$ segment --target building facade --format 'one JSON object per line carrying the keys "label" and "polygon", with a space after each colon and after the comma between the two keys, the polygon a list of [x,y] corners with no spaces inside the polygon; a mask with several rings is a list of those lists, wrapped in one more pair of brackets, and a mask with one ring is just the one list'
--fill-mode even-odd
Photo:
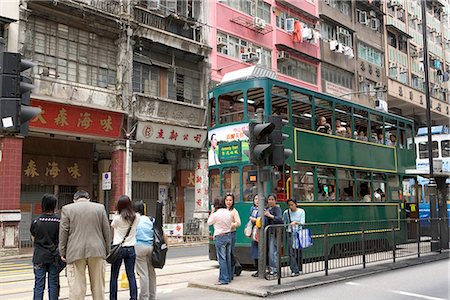
{"label": "building facade", "polygon": [[224,74],[257,63],[261,66],[275,71],[279,79],[317,91],[321,89],[320,84],[320,34],[317,1],[302,0],[270,1],[256,0],[246,1],[222,0],[220,1],[209,1],[210,4],[207,17],[210,31],[209,35],[212,47],[211,60],[211,79],[212,83],[220,82]]}
{"label": "building facade", "polygon": [[210,71],[208,57],[211,50],[207,43],[205,23],[201,18],[205,9],[203,1],[166,0],[156,1],[93,1],[89,0],[63,1],[8,1],[1,4],[0,32],[7,51],[22,53],[24,57],[37,63],[31,73],[36,87],[31,96],[31,105],[41,107],[42,113],[30,121],[28,137],[0,136],[0,147],[3,154],[0,164],[0,213],[2,253],[17,252],[20,244],[26,245],[31,242],[29,231],[32,218],[40,213],[40,199],[44,193],[55,193],[59,200],[59,207],[71,202],[73,194],[78,189],[88,190],[93,200],[104,204],[111,211],[115,211],[115,202],[121,194],[128,194],[135,200],[145,201],[148,214],[153,215],[157,200],[165,200],[165,223],[187,223],[197,217],[204,217],[207,206],[207,189],[206,156],[202,153],[206,137],[206,97]]}

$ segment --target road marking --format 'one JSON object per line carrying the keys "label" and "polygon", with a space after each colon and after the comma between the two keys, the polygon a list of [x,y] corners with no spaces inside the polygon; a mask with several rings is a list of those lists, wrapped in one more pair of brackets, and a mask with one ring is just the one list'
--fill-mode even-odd
{"label": "road marking", "polygon": [[344,284],[356,286],[361,286],[361,284],[354,282],[347,282]]}
{"label": "road marking", "polygon": [[392,290],[391,292],[403,295],[408,296],[425,299],[430,300],[447,300],[447,299],[435,297],[418,294],[414,293],[406,292],[402,291]]}

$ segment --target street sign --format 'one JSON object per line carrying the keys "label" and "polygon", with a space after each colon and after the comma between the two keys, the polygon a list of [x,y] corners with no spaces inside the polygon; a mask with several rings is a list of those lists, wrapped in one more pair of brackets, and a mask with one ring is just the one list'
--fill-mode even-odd
{"label": "street sign", "polygon": [[111,190],[112,181],[111,180],[111,172],[103,172],[102,175],[102,190]]}

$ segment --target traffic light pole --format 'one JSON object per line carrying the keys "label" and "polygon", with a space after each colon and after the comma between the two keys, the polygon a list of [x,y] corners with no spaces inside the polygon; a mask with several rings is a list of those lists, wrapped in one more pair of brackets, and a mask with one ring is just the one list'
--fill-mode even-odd
{"label": "traffic light pole", "polygon": [[[260,280],[265,278],[265,241],[264,236],[265,220],[264,216],[265,206],[265,202],[264,183],[262,174],[262,170],[264,166],[261,162],[257,164],[257,182],[258,204],[258,216],[261,217],[261,227],[259,230],[258,253],[258,272]],[[263,115],[264,111],[261,107],[256,110],[257,119],[256,120],[257,123],[264,123],[264,117]]]}

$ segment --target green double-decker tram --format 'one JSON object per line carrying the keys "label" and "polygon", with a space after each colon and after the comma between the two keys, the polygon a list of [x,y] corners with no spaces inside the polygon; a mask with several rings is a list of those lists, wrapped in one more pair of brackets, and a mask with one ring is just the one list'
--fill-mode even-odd
{"label": "green double-decker tram", "polygon": [[[208,150],[209,170],[209,196],[211,200],[229,192],[235,194],[236,206],[243,224],[237,231],[236,250],[241,262],[250,264],[250,239],[244,235],[243,230],[248,219],[253,198],[256,193],[257,167],[249,162],[244,150],[248,149],[248,139],[244,132],[248,127],[248,122],[256,119],[256,109],[263,108],[265,118],[275,113],[289,122],[282,130],[290,137],[283,144],[294,152],[281,167],[269,167],[272,177],[264,187],[266,195],[274,192],[283,210],[287,207],[283,202],[290,198],[297,199],[298,206],[306,210],[306,223],[349,222],[340,235],[350,235],[359,229],[354,224],[361,221],[380,221],[368,229],[368,238],[381,239],[375,234],[392,229],[386,220],[398,220],[396,227],[396,243],[406,240],[408,234],[399,221],[406,216],[402,205],[403,191],[403,181],[406,177],[405,170],[415,168],[414,126],[412,121],[402,117],[370,108],[342,99],[265,77],[266,78],[237,79],[217,86],[209,92],[209,146]],[[329,248],[330,254],[338,252],[340,240],[336,238]],[[210,248],[210,258],[215,260],[215,250],[211,239]]]}

